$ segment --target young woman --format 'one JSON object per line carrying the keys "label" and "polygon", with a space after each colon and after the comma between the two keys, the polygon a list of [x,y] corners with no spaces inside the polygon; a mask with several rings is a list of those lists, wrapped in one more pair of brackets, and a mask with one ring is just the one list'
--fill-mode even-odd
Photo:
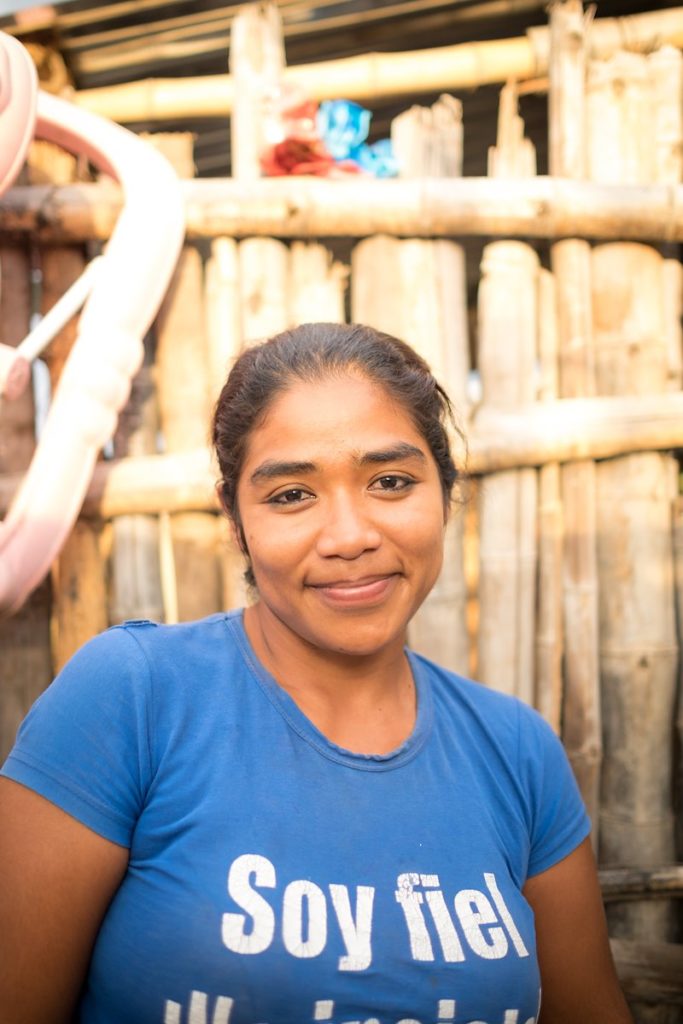
{"label": "young woman", "polygon": [[631,1021],[613,971],[586,816],[561,746],[535,711],[489,688],[463,680],[405,649],[406,627],[437,578],[455,473],[447,435],[448,401],[422,360],[403,343],[365,327],[317,324],[285,332],[239,357],[218,400],[214,425],[222,505],[232,521],[258,599],[247,609],[169,628],[139,621],[113,628],[84,647],[32,709],[0,777],[0,1018],[4,1024],[57,1024],[74,1018],[84,1024],[593,1024],[627,1024]]}

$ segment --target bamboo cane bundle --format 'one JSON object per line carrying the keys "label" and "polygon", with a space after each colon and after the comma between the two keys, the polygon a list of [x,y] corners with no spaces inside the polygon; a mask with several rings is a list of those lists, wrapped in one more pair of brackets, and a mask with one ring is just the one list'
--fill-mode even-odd
{"label": "bamboo cane bundle", "polygon": [[[50,605],[50,586],[48,581],[32,594],[22,608],[11,617],[0,621],[0,760],[4,759],[13,744],[17,728],[31,705],[50,681],[52,673],[49,627]],[[30,316],[30,267],[27,250],[21,245],[3,244],[0,248],[0,342],[16,346],[28,332]],[[23,471],[31,460],[34,444],[34,405],[30,391],[17,400],[0,406],[0,469],[3,473]]]}
{"label": "bamboo cane bundle", "polygon": [[[605,756],[601,793],[601,861],[646,866],[673,859],[673,829],[671,783],[671,726],[677,682],[677,650],[674,611],[673,556],[671,531],[672,463],[669,456],[652,453],[627,456],[600,464],[597,477],[600,587],[600,645]],[[663,393],[669,385],[668,349],[663,345],[662,256],[656,250],[630,243],[596,246],[592,261],[597,386],[601,394]],[[648,59],[620,52],[610,62],[590,64],[588,77],[590,174],[603,181],[639,181],[671,175],[671,165],[658,166],[657,128],[666,119],[653,116],[653,90]],[[652,941],[670,938],[670,906],[649,904],[617,907],[609,912],[615,937],[639,937]],[[680,95],[663,96],[659,89],[659,103],[680,104]],[[666,1014],[641,1012],[642,1020],[667,1020]]]}
{"label": "bamboo cane bundle", "polygon": [[[464,253],[461,247],[448,241],[399,240],[377,235],[358,244],[352,255],[352,317],[409,341],[425,358],[460,410],[465,411],[469,357]],[[469,672],[469,642],[466,618],[467,595],[464,572],[463,517],[454,509],[445,528],[443,568],[433,590],[410,624],[409,635],[411,646],[457,672]],[[432,176],[462,174],[462,108],[453,98],[443,96],[430,108],[412,107],[392,123],[392,138],[395,142],[402,178],[416,177],[428,169]]]}
{"label": "bamboo cane bundle", "polygon": [[[537,597],[535,706],[559,735],[561,729],[562,695],[563,614],[562,603],[562,563],[563,535],[560,466],[557,462],[549,462],[540,467],[538,475],[538,592]],[[541,268],[539,275],[539,324],[538,328],[540,381],[539,400],[545,403],[557,399],[559,388],[558,359],[558,332],[555,279],[550,271]]]}
{"label": "bamboo cane bundle", "polygon": [[[534,668],[533,663],[535,604],[537,479],[533,469],[492,473],[480,487],[478,675],[484,682],[532,703],[534,694]],[[531,247],[522,242],[504,241],[489,244],[483,251],[478,303],[479,317],[479,361],[484,403],[500,409],[535,399],[535,366],[537,341],[538,257]],[[525,137],[514,85],[505,86],[500,97],[497,145],[489,154],[489,174],[499,177],[529,176],[535,174],[535,150]]]}
{"label": "bamboo cane bundle", "polygon": [[[158,386],[161,425],[167,452],[183,452],[205,444],[209,404],[208,361],[204,321],[202,268],[199,252],[187,246],[183,251],[174,277],[156,322]],[[180,620],[197,618],[217,611],[221,604],[221,589],[217,559],[218,529],[215,516],[202,513],[187,512],[175,514],[170,524],[177,585],[177,609]],[[165,602],[166,620],[172,620],[175,600],[170,586]],[[170,567],[171,560],[167,551],[165,565]]]}
{"label": "bamboo cane bundle", "polygon": [[[564,690],[562,736],[593,824],[594,838],[597,833],[601,752],[595,510],[595,463],[587,460],[562,467],[561,488],[563,507],[563,618]],[[585,176],[585,102],[586,26],[581,0],[567,0],[551,7],[551,35],[549,118],[549,164],[551,173],[579,179]],[[585,396],[595,393],[590,308],[590,249],[587,242],[568,238],[551,247],[551,264],[556,283],[560,358],[559,379],[562,396]]]}

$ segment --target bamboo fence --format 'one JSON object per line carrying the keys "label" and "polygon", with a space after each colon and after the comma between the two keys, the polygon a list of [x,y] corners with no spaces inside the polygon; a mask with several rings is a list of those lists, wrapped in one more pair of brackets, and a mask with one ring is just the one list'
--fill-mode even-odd
{"label": "bamboo fence", "polygon": [[[550,29],[535,39],[549,77],[550,177],[538,177],[517,107],[517,85],[502,89],[498,135],[486,180],[461,178],[463,107],[452,96],[399,115],[391,130],[404,170],[399,181],[260,180],[253,138],[268,113],[266,99],[286,77],[272,12],[248,8],[233,27],[231,74],[245,105],[231,125],[238,178],[228,181],[184,180],[189,232],[176,276],[146,343],[146,358],[107,458],[99,460],[76,529],[47,582],[0,631],[0,754],[6,752],[22,714],[75,647],[109,622],[127,618],[187,619],[247,602],[241,559],[218,508],[207,438],[208,417],[229,365],[241,347],[298,322],[360,320],[405,337],[428,359],[456,402],[469,442],[468,466],[479,496],[448,525],[443,576],[411,627],[411,643],[461,673],[477,663],[477,678],[536,705],[564,740],[591,813],[619,971],[640,1024],[673,1022],[683,1003],[680,897],[683,893],[683,783],[680,640],[683,630],[683,506],[674,451],[683,449],[682,271],[675,242],[683,239],[681,56],[662,46],[650,54],[622,53],[589,30],[579,0],[553,4]],[[85,248],[106,240],[120,206],[112,183],[72,182],[73,168],[58,181],[17,187],[0,201],[0,338],[18,344],[34,311],[48,307],[83,263]],[[31,396],[0,409],[0,512],[6,509],[34,446]],[[468,311],[463,235],[478,236],[484,244],[476,309]],[[188,139],[155,140],[188,175],[192,164]],[[49,362],[56,380],[74,325],[59,338]],[[467,385],[472,365],[481,376],[482,400],[474,403]],[[42,295],[31,284],[40,268]]]}
{"label": "bamboo fence", "polygon": [[[672,730],[677,689],[678,647],[675,625],[671,513],[677,487],[677,467],[666,453],[641,453],[601,462],[597,475],[597,545],[600,579],[600,667],[605,755],[601,796],[601,850],[604,863],[623,863],[626,852],[634,865],[651,866],[674,857],[671,765],[673,761]],[[648,57],[618,52],[608,61],[591,63],[587,79],[589,107],[589,173],[606,181],[681,180],[680,159],[671,160],[666,149],[681,151],[680,107],[681,54],[662,49]],[[667,390],[669,373],[663,318],[672,308],[665,301],[664,256],[655,248],[626,241],[593,247],[591,264],[596,386],[599,393],[653,393]],[[674,938],[677,931],[672,905],[649,902],[635,906],[621,905],[610,912],[612,932],[617,938],[638,931],[654,941]],[[668,88],[656,90],[652,62],[658,78],[665,77]],[[662,116],[652,116],[655,92]],[[674,129],[661,139],[663,122]],[[665,1019],[652,1010],[651,1020]],[[679,324],[681,307],[673,311]]]}

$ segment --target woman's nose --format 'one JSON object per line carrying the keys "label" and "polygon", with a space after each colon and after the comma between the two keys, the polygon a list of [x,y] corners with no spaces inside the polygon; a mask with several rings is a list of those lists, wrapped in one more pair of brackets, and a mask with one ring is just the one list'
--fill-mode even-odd
{"label": "woman's nose", "polygon": [[348,559],[356,558],[365,551],[377,549],[381,542],[381,535],[364,508],[362,499],[345,495],[330,500],[325,510],[324,520],[319,533],[317,543],[317,553],[323,557],[340,557]]}

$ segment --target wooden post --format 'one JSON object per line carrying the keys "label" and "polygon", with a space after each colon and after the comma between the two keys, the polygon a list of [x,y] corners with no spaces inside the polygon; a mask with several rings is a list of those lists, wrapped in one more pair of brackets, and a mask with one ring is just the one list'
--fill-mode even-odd
{"label": "wooden post", "polygon": [[[533,703],[534,694],[534,665],[537,471],[531,469],[490,474],[480,488],[480,553],[478,674],[484,683]],[[488,244],[483,251],[479,301],[479,364],[485,405],[504,408],[536,399],[535,374],[538,325],[538,258],[534,250],[523,242],[503,241]],[[489,173],[493,176],[510,178],[535,175],[535,154],[532,144],[524,138],[524,125],[518,113],[516,88],[509,84],[501,92],[497,144],[489,156]]]}
{"label": "wooden post", "polygon": [[[242,344],[240,294],[239,256],[237,243],[232,239],[221,237],[212,241],[210,257],[206,264],[205,288],[206,325],[209,371],[209,386],[211,405],[215,404],[233,361],[239,353]],[[243,578],[244,560],[234,537],[227,517],[221,516],[218,526],[219,563],[221,575],[222,607],[227,610],[244,606],[248,601],[247,589]],[[218,479],[217,466],[214,478]]]}
{"label": "wooden post", "polygon": [[[645,453],[602,461],[597,476],[600,589],[600,641],[605,759],[603,766],[600,851],[602,863],[648,866],[673,860],[672,768],[672,725],[677,684],[677,666],[671,521],[674,469],[670,455]],[[656,394],[670,388],[670,365],[664,320],[662,255],[656,249],[635,243],[613,243],[593,249],[592,276],[597,387],[600,394]],[[667,148],[657,146],[658,131],[666,116],[655,112],[654,102],[679,107],[680,95],[654,88],[648,58],[624,52],[603,63],[592,62],[588,75],[590,176],[605,182],[669,181],[681,173],[677,162],[658,161]],[[671,905],[649,902],[610,909],[610,924],[615,937],[659,941],[672,937]],[[638,1016],[652,1022],[668,1019],[655,1010]],[[680,69],[673,64],[672,91],[680,82]]]}
{"label": "wooden post", "polygon": [[[163,621],[164,611],[161,590],[159,555],[159,528],[157,515],[117,515],[112,521],[112,539],[109,613],[111,622],[119,622],[127,619],[148,618],[154,621]],[[158,407],[154,385],[152,364],[153,352],[149,338],[145,346],[145,361],[132,382],[130,399],[120,415],[114,439],[114,452],[117,457],[151,454],[157,451],[158,419]]]}
{"label": "wooden post", "polygon": [[[206,443],[210,410],[209,356],[206,333],[203,266],[201,256],[195,247],[187,245],[183,250],[173,278],[156,321],[157,355],[157,382],[160,422],[166,452],[186,452]],[[222,588],[218,558],[219,528],[216,516],[206,512],[184,512],[175,514],[159,525],[160,581],[166,622],[193,620],[218,611],[222,605]],[[161,135],[150,139],[173,163],[180,175],[193,171],[193,138],[190,132],[171,136]]]}
{"label": "wooden post", "polygon": [[[406,340],[426,359],[452,399],[460,415],[466,415],[466,386],[469,364],[464,254],[462,248],[451,241],[403,240],[374,235],[357,245],[352,256],[352,319],[369,324]],[[444,564],[437,583],[409,626],[409,641],[414,648],[456,672],[469,673],[469,642],[466,618],[467,595],[464,572],[463,519],[456,501],[445,532]],[[397,145],[402,178],[420,176],[428,165],[433,175],[462,174],[462,112],[459,102],[450,97],[443,97],[430,109],[415,107],[398,117],[392,125],[392,137]]]}
{"label": "wooden post", "polygon": [[[50,583],[48,579],[35,591],[20,610],[11,617],[0,620],[0,763],[4,760],[14,741],[17,728],[34,701],[48,684],[52,676],[49,624],[50,614]],[[27,251],[24,246],[3,241],[0,247],[0,342],[16,346],[28,332],[31,306],[30,291],[30,265]],[[0,469],[3,473],[24,471],[30,461],[34,446],[34,406],[32,394],[29,390],[18,400],[0,405]]]}
{"label": "wooden post", "polygon": [[[683,499],[679,495],[674,504],[673,523],[674,561],[676,600],[677,632],[679,648],[683,639]],[[678,795],[678,812],[676,820],[676,846],[679,857],[683,851],[683,806],[681,802],[683,791],[683,757],[680,752],[683,748],[683,660],[679,659],[678,688],[678,701],[676,717],[676,730],[679,754],[677,764],[677,776],[675,780],[675,788]]]}
{"label": "wooden post", "polygon": [[[560,476],[564,517],[563,579],[564,622],[564,678],[563,739],[597,836],[601,747],[595,507],[595,465],[587,460],[564,465]],[[585,177],[585,97],[586,25],[581,0],[562,0],[551,7],[550,26],[549,173],[570,178]],[[560,360],[560,394],[564,397],[592,396],[595,388],[592,345],[590,294],[590,245],[584,240],[566,239],[551,246],[551,264],[556,283]]]}
{"label": "wooden post", "polygon": [[[549,462],[538,469],[538,578],[536,650],[536,679],[535,706],[559,735],[561,731],[563,685],[562,674],[563,636],[562,573],[563,536],[560,465],[556,462]],[[558,334],[556,289],[554,277],[550,271],[541,268],[539,275],[539,356],[540,378],[539,401],[557,400],[559,387],[558,372]]]}
{"label": "wooden post", "polygon": [[293,242],[290,251],[290,316],[293,324],[312,322],[332,322],[343,323],[345,319],[345,293],[348,276],[348,268],[333,260],[331,253],[325,246],[311,242]]}
{"label": "wooden post", "polygon": [[269,114],[271,120],[276,113],[284,64],[284,51],[281,20],[276,3],[265,2],[245,4],[234,19],[231,29],[230,66],[235,91],[231,122],[231,144],[232,176],[238,180],[260,178],[260,158],[267,141]]}
{"label": "wooden post", "polygon": [[[186,247],[181,254],[178,266],[156,322],[158,384],[160,419],[166,450],[170,452],[184,452],[205,444],[210,412],[208,358],[205,330],[203,296],[204,292],[202,263],[199,252],[194,247]],[[180,620],[196,619],[218,611],[221,605],[221,585],[217,559],[218,529],[216,516],[201,512],[174,513],[170,523],[177,585],[177,609]],[[172,619],[172,610],[167,600],[166,619]],[[169,551],[164,557],[168,563]]]}
{"label": "wooden post", "polygon": [[279,240],[270,238],[248,238],[239,243],[239,257],[241,333],[244,345],[263,340],[291,326],[289,307],[289,252],[287,246]]}

